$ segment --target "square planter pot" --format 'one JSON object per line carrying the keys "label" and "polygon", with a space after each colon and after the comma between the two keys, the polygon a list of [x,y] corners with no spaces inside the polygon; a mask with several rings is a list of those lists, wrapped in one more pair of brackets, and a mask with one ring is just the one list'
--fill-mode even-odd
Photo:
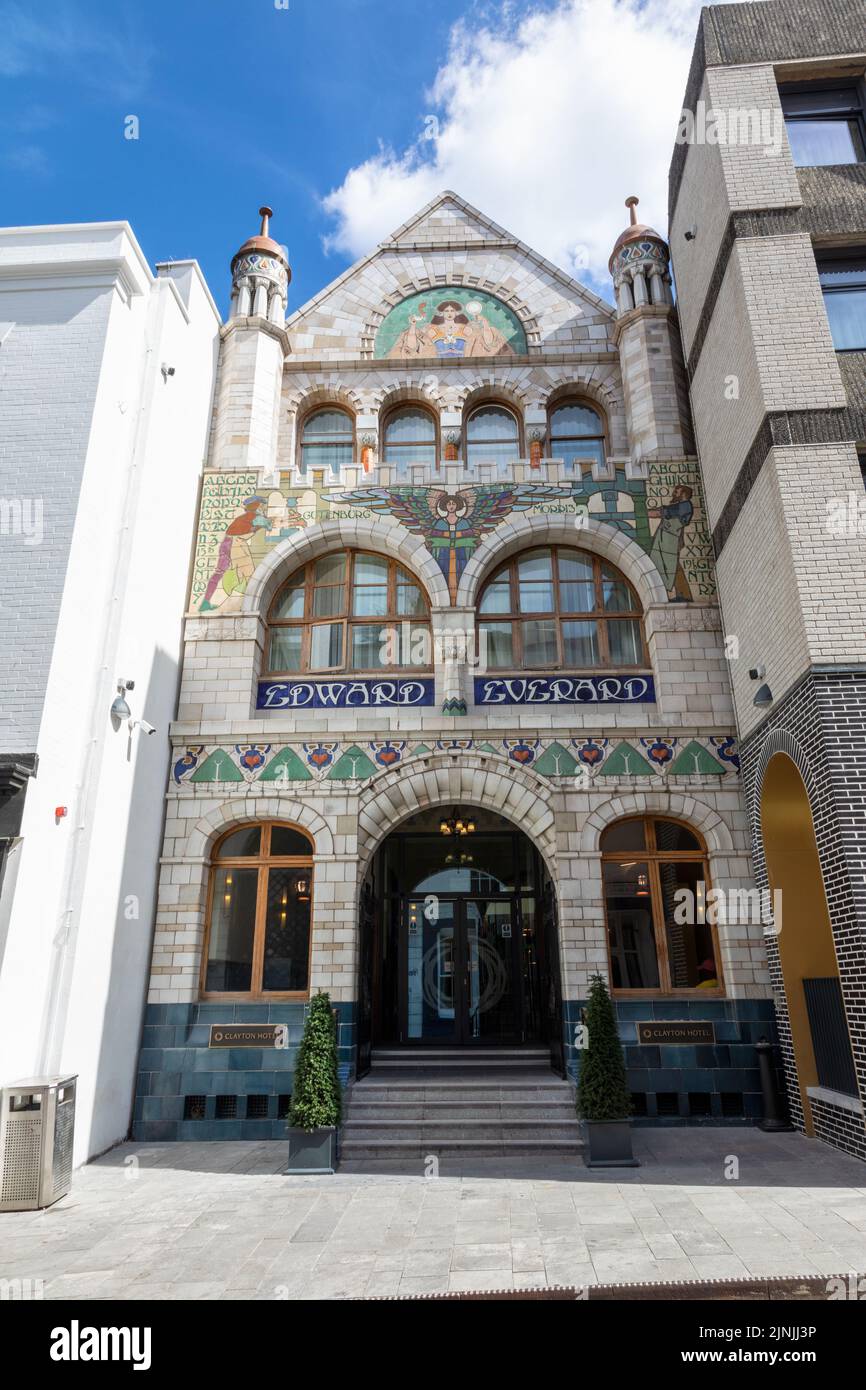
{"label": "square planter pot", "polygon": [[338,1128],[333,1126],[317,1128],[311,1131],[289,1126],[289,1160],[287,1174],[333,1174],[336,1170],[338,1155]]}
{"label": "square planter pot", "polygon": [[640,1166],[639,1160],[633,1156],[631,1124],[628,1119],[615,1121],[584,1121],[583,1126],[587,1149],[585,1161],[588,1168],[611,1167],[633,1167]]}

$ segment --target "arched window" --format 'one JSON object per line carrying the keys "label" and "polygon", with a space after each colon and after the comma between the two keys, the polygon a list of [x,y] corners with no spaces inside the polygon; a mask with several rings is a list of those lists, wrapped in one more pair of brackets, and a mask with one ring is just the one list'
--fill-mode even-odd
{"label": "arched window", "polygon": [[676,821],[652,817],[619,820],[602,832],[601,843],[606,915],[612,986],[615,990],[670,993],[688,990],[722,993],[713,898],[708,901],[709,877],[705,847],[695,831]]}
{"label": "arched window", "polygon": [[550,547],[520,553],[496,570],[482,590],[479,605],[479,626],[482,651],[490,668],[569,668],[648,668],[640,604],[632,587],[616,569],[598,556],[570,547]]}
{"label": "arched window", "polygon": [[428,411],[419,406],[410,405],[394,411],[386,418],[383,435],[383,459],[397,466],[416,463],[434,465],[438,459],[435,421]]}
{"label": "arched window", "polygon": [[270,609],[267,674],[288,676],[300,673],[372,672],[403,667],[429,668],[431,664],[431,634],[427,599],[414,577],[396,562],[381,555],[345,550],[331,552],[311,561],[291,575],[275,597]]}
{"label": "arched window", "polygon": [[487,461],[510,463],[520,457],[520,433],[518,419],[512,411],[498,404],[481,405],[470,414],[466,423],[465,440],[465,457],[467,464],[473,465]]}
{"label": "arched window", "polygon": [[317,411],[306,418],[301,434],[301,471],[307,473],[313,469],[329,469],[332,474],[339,474],[342,468],[352,464],[354,452],[354,423],[352,417],[342,409],[331,407]]}
{"label": "arched window", "polygon": [[309,982],[310,930],[312,891],[312,846],[306,835],[292,826],[274,823],[250,824],[229,832],[216,848],[211,873],[208,919],[201,985],[203,997],[234,995],[252,999],[275,995],[307,995]]}
{"label": "arched window", "polygon": [[605,433],[603,420],[596,410],[585,404],[577,402],[564,402],[551,411],[549,421],[549,455],[553,458],[562,458],[568,467],[573,467],[577,459],[589,459],[603,465],[605,457]]}

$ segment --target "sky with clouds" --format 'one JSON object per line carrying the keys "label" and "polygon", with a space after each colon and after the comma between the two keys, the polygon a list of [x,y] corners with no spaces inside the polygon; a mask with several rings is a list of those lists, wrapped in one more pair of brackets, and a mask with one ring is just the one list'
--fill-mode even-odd
{"label": "sky with clouds", "polygon": [[[220,306],[227,302],[229,257],[254,227],[260,202],[275,206],[273,234],[288,245],[294,274],[290,303],[295,308],[443,189],[450,188],[610,300],[606,264],[613,241],[627,220],[624,197],[639,194],[641,220],[665,228],[667,174],[700,8],[699,0],[171,0],[55,0],[49,5],[0,0],[0,203],[4,225],[127,218],[151,261],[197,256]],[[127,139],[130,115],[138,118],[138,139]]]}

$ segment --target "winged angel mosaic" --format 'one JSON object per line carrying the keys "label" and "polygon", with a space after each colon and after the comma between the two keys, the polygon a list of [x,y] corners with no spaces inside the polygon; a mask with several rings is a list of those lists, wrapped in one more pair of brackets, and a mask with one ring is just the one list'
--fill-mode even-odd
{"label": "winged angel mosaic", "polygon": [[447,582],[452,604],[456,603],[459,580],[471,556],[485,534],[491,531],[513,511],[526,511],[549,499],[573,497],[573,487],[531,484],[509,488],[474,486],[470,489],[449,491],[440,487],[366,488],[329,494],[331,502],[363,506],[369,510],[390,515],[413,533],[424,536]]}

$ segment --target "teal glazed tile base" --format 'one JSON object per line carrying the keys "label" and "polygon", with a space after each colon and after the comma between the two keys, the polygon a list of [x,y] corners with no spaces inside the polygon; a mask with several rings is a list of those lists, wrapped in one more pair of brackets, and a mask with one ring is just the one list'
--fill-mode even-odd
{"label": "teal glazed tile base", "polygon": [[[244,1140],[287,1139],[286,1110],[307,1007],[304,1003],[209,1003],[149,1005],[145,1015],[131,1137],[137,1141]],[[212,1048],[208,1046],[211,1024],[286,1024],[289,1046],[283,1050],[260,1047]],[[337,1003],[339,1074],[344,1085],[354,1070],[355,1044],[355,1003]]]}
{"label": "teal glazed tile base", "polygon": [[[633,1124],[647,1126],[756,1124],[762,1117],[763,1107],[757,1056],[753,1045],[764,1038],[777,1042],[774,1001],[770,1000],[679,1000],[615,1001],[620,1036],[625,1052],[628,1081],[634,1107]],[[712,1022],[716,1043],[638,1044],[638,1023],[667,1021]],[[568,1000],[563,1003],[566,1060],[569,1078],[578,1081],[581,1054],[574,1046],[575,1031],[586,1001]]]}

